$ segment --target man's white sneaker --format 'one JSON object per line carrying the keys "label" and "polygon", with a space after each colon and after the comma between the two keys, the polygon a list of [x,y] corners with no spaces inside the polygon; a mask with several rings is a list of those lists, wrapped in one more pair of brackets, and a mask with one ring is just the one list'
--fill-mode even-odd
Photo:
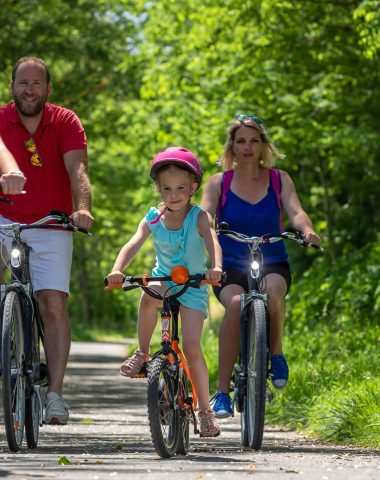
{"label": "man's white sneaker", "polygon": [[69,414],[68,405],[64,401],[61,396],[54,392],[49,392],[47,395],[47,400],[45,414],[45,420],[47,424],[54,425],[63,425],[67,424],[69,418]]}

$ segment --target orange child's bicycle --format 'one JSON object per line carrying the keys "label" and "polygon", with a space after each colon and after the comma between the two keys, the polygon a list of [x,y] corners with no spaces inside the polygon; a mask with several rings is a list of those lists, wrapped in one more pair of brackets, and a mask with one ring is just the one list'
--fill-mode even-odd
{"label": "orange child's bicycle", "polygon": [[[172,269],[170,276],[151,277],[147,274],[140,277],[126,276],[123,284],[106,286],[106,290],[121,288],[125,291],[140,288],[153,297],[162,301],[161,317],[162,331],[161,348],[153,354],[152,358],[143,369],[140,376],[147,377],[147,402],[149,422],[152,440],[157,454],[163,458],[168,458],[177,454],[186,455],[189,448],[189,438],[190,422],[194,426],[194,434],[199,433],[195,413],[197,406],[197,394],[192,382],[188,365],[179,345],[179,338],[178,321],[180,305],[177,299],[189,288],[199,288],[206,283],[220,285],[219,283],[206,280],[203,274],[190,275],[187,269],[182,266],[177,266]],[[148,284],[151,282],[167,282],[171,280],[175,284],[168,287],[163,295]]]}

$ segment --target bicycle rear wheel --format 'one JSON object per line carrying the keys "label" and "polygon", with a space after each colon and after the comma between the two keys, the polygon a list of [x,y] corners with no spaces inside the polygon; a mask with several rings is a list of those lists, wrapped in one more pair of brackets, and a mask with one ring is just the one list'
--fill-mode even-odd
{"label": "bicycle rear wheel", "polygon": [[259,298],[254,298],[251,303],[249,320],[247,332],[247,374],[246,387],[241,418],[241,426],[242,444],[250,448],[257,450],[261,448],[263,436],[265,415],[266,387],[268,359],[267,318],[266,308],[263,300]]}
{"label": "bicycle rear wheel", "polygon": [[32,449],[37,447],[40,423],[42,414],[40,402],[39,385],[36,383],[40,381],[41,360],[40,357],[40,340],[37,322],[37,319],[34,315],[29,326],[29,341],[27,358],[28,380],[26,391],[25,414],[25,434],[28,447]]}
{"label": "bicycle rear wheel", "polygon": [[150,428],[152,440],[156,451],[161,458],[168,458],[172,456],[176,453],[179,438],[179,410],[176,406],[176,396],[175,387],[176,375],[170,368],[170,364],[165,358],[157,357],[150,363],[147,374],[147,392],[148,414]]}
{"label": "bicycle rear wheel", "polygon": [[4,422],[8,446],[11,451],[16,452],[20,450],[22,445],[25,416],[25,387],[24,364],[24,342],[23,321],[20,301],[17,292],[10,290],[5,297],[2,313],[2,339],[1,344],[2,386],[3,404]]}
{"label": "bicycle rear wheel", "polygon": [[179,393],[178,397],[179,407],[179,435],[178,444],[177,448],[176,453],[182,455],[188,454],[190,438],[189,434],[190,422],[190,406],[186,402],[189,398],[188,379],[186,373],[182,368],[179,371],[180,376],[179,381]]}

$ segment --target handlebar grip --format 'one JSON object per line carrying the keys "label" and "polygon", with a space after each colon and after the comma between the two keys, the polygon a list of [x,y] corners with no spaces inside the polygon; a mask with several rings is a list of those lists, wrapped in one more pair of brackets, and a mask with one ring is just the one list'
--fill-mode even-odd
{"label": "handlebar grip", "polygon": [[201,281],[200,286],[203,286],[204,284],[208,284],[216,286],[221,286],[221,283],[219,282],[208,280],[205,279]]}
{"label": "handlebar grip", "polygon": [[200,286],[205,285],[203,284],[208,284],[216,286],[221,286],[221,282],[225,282],[227,277],[227,275],[225,271],[222,272],[221,281],[217,282],[215,281],[211,281],[204,279],[201,281]]}
{"label": "handlebar grip", "polygon": [[122,288],[123,284],[124,283],[110,284],[109,283],[107,277],[104,277],[104,282],[105,286],[104,289],[105,291],[109,291],[114,289],[118,289]]}
{"label": "handlebar grip", "polygon": [[93,236],[93,234],[86,229],[80,227],[76,227],[76,230],[81,233],[85,234],[89,236]]}
{"label": "handlebar grip", "polygon": [[119,284],[114,284],[110,285],[109,283],[106,287],[105,285],[104,289],[106,291],[110,291],[114,289],[121,289],[123,285],[122,283],[117,283]]}

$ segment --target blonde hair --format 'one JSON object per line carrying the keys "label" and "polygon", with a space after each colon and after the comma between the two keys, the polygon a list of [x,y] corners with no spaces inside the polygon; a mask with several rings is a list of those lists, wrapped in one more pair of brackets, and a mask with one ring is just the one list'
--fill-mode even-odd
{"label": "blonde hair", "polygon": [[259,133],[262,143],[261,155],[259,161],[260,167],[265,168],[269,168],[275,165],[276,158],[282,159],[286,157],[278,151],[276,147],[272,142],[263,124],[257,124],[252,120],[247,118],[242,121],[234,119],[231,123],[227,130],[227,138],[224,147],[224,151],[219,162],[223,169],[224,170],[233,169],[236,162],[236,157],[233,148],[235,138],[237,130],[241,127],[244,126],[254,129]]}

